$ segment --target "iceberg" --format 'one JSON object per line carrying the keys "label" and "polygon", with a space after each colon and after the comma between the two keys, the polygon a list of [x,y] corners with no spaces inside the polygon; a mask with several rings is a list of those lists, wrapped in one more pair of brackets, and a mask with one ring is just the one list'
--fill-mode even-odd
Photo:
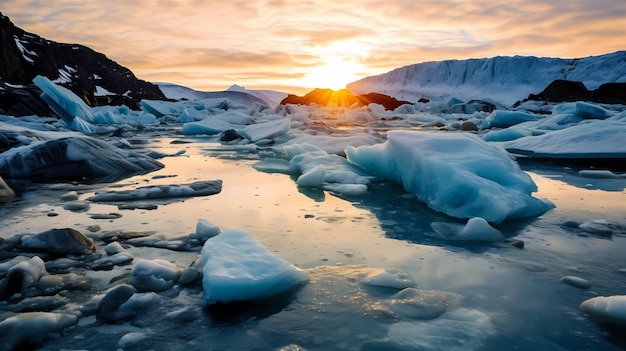
{"label": "iceberg", "polygon": [[401,184],[418,199],[435,210],[457,218],[466,218],[481,217],[489,222],[500,223],[508,219],[537,216],[552,208],[553,204],[547,201],[534,198],[531,194],[537,190],[537,186],[532,180],[512,159],[508,154],[485,142],[475,135],[467,133],[443,133],[399,130],[388,132],[389,140],[383,144],[348,148],[346,152],[349,161],[367,170],[376,176],[395,181]]}
{"label": "iceberg", "polygon": [[90,107],[81,100],[81,99],[68,89],[57,85],[44,76],[38,76],[33,79],[33,81],[43,92],[41,97],[52,109],[60,118],[68,124],[72,123],[75,117],[79,117],[86,122],[92,123],[95,121],[95,117]]}
{"label": "iceberg", "polygon": [[227,230],[218,235],[207,240],[204,245],[201,252],[202,262],[204,300],[206,304],[224,303],[265,299],[285,292],[309,281],[308,273],[292,265],[273,254],[265,247],[247,232],[242,230]]}

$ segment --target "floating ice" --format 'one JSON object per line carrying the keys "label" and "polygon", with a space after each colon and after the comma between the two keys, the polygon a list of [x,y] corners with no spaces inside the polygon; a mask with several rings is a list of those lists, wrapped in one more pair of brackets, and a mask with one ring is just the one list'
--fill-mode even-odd
{"label": "floating ice", "polygon": [[626,327],[626,295],[616,295],[614,296],[600,296],[589,299],[580,304],[580,308],[586,313],[600,321],[612,324],[618,327]]}
{"label": "floating ice", "polygon": [[412,287],[408,287],[393,295],[391,299],[388,303],[389,309],[395,314],[406,318],[426,320],[436,318],[440,316],[447,311],[457,307],[463,297],[453,293],[431,290],[420,290]]}
{"label": "floating ice", "polygon": [[0,322],[0,349],[5,350],[13,350],[19,345],[24,344],[37,344],[42,342],[53,333],[60,333],[64,329],[77,323],[79,318],[74,315],[63,313],[39,312],[27,312],[12,316]]}
{"label": "floating ice", "polygon": [[95,251],[95,246],[93,240],[87,237],[75,229],[69,228],[51,229],[35,235],[23,235],[20,239],[19,248],[27,250],[34,250],[64,255],[71,254],[87,254]]}
{"label": "floating ice", "polygon": [[535,183],[507,154],[488,144],[476,136],[468,133],[445,133],[402,131],[389,131],[389,141],[382,144],[357,148],[349,147],[346,151],[348,160],[377,176],[396,181],[433,209],[458,218],[481,217],[490,222],[499,223],[507,219],[536,216],[553,207],[548,201],[536,199],[530,195],[537,190]]}
{"label": "floating ice", "polygon": [[163,291],[172,288],[182,273],[181,269],[172,263],[161,259],[148,260],[142,259],[135,264],[131,272],[129,280],[129,284],[133,286],[139,291],[145,292],[148,291]]}
{"label": "floating ice", "polygon": [[431,223],[431,228],[443,237],[447,239],[457,240],[490,242],[503,240],[503,237],[500,231],[490,226],[488,222],[484,219],[479,217],[470,218],[465,226],[450,223],[436,222]]}
{"label": "floating ice", "polygon": [[227,230],[218,235],[207,240],[202,250],[202,254],[204,301],[208,304],[264,299],[282,293],[308,281],[308,274],[273,254],[247,232],[240,230]]}
{"label": "floating ice", "polygon": [[99,300],[96,307],[96,318],[101,321],[110,323],[129,320],[135,317],[141,311],[149,306],[153,305],[156,298],[155,293],[136,294],[137,290],[133,286],[126,284],[120,284],[108,290],[104,297]]}
{"label": "floating ice", "polygon": [[505,129],[499,130],[494,130],[490,131],[483,136],[483,140],[490,142],[505,141],[515,140],[524,137],[533,135],[533,132],[531,130],[519,128],[509,128]]}
{"label": "floating ice", "polygon": [[184,123],[183,128],[183,134],[187,135],[204,134],[210,134],[208,135],[217,134],[229,130],[234,130],[241,134],[246,127],[247,126],[257,123],[254,118],[253,118],[248,115],[238,111],[227,111],[215,115],[209,116],[201,121]]}
{"label": "floating ice", "polygon": [[581,289],[587,289],[591,287],[591,284],[586,280],[582,278],[574,276],[565,276],[561,278],[561,281],[568,284]]}
{"label": "floating ice", "polygon": [[[120,177],[124,175],[150,172],[162,168],[162,164],[150,158],[127,150],[123,150],[97,139],[80,135],[69,135],[61,132],[59,136],[53,139],[31,142],[30,144],[14,147],[0,154],[0,175],[6,178],[19,179],[23,178],[44,180],[61,179],[77,179],[111,177]],[[4,127],[0,121],[0,128]]]}
{"label": "floating ice", "polygon": [[533,115],[525,112],[515,111],[510,111],[496,110],[491,113],[485,120],[490,127],[502,128],[506,128],[523,122],[531,121],[535,121],[536,117]]}
{"label": "floating ice", "polygon": [[626,174],[618,174],[613,172],[609,170],[593,170],[589,169],[591,170],[580,170],[578,173],[579,176],[587,178],[604,179],[621,179],[626,178]]}
{"label": "floating ice", "polygon": [[285,119],[280,119],[278,120],[270,121],[262,123],[254,124],[246,126],[240,133],[242,135],[252,142],[256,142],[263,139],[271,139],[279,136],[286,133],[291,129],[289,120]]}
{"label": "floating ice", "polygon": [[16,293],[23,293],[30,287],[36,284],[43,276],[47,274],[43,260],[40,257],[36,256],[27,261],[23,261],[11,267],[7,272],[6,276],[0,282],[0,300],[6,300]]}
{"label": "floating ice", "polygon": [[136,188],[132,190],[118,191],[111,191],[102,193],[98,193],[91,197],[87,198],[88,201],[97,202],[127,201],[163,198],[184,197],[205,196],[217,194],[221,191],[222,180],[214,180],[212,181],[200,181],[188,184],[154,185]]}
{"label": "floating ice", "polygon": [[200,242],[204,243],[208,239],[217,235],[222,231],[217,225],[213,224],[208,221],[204,219],[199,219],[197,223],[196,228],[195,236]]}
{"label": "floating ice", "polygon": [[626,123],[607,120],[597,120],[579,124],[568,128],[550,132],[542,135],[525,137],[504,143],[504,147],[510,152],[534,157],[571,159],[576,158],[586,159],[609,158],[626,158],[626,143],[624,143],[624,135],[626,135]]}
{"label": "floating ice", "polygon": [[275,148],[278,153],[289,159],[290,174],[300,174],[296,181],[298,186],[304,188],[322,188],[336,193],[351,196],[358,195],[362,195],[367,191],[367,186],[374,178],[339,155],[329,154],[313,145],[307,144],[292,145],[285,145]]}
{"label": "floating ice", "polygon": [[581,229],[585,232],[592,234],[607,236],[612,235],[613,231],[609,226],[608,222],[601,220],[596,220],[592,221],[584,222],[577,227]]}
{"label": "floating ice", "polygon": [[364,276],[360,278],[360,283],[367,285],[399,289],[403,289],[416,286],[417,285],[412,276],[405,271],[400,269],[391,268],[389,269],[369,272]]}
{"label": "floating ice", "polygon": [[75,117],[78,117],[87,122],[94,123],[95,117],[90,107],[85,104],[79,97],[69,90],[53,83],[47,78],[43,76],[38,76],[33,79],[33,81],[43,92],[41,97],[54,111],[58,115],[68,124],[72,123]]}
{"label": "floating ice", "polygon": [[388,333],[384,340],[376,343],[377,349],[398,350],[453,351],[463,351],[480,349],[485,339],[490,336],[495,334],[496,330],[489,317],[483,312],[466,308],[459,308],[445,313],[436,319],[423,321],[404,321],[396,323],[390,326]]}

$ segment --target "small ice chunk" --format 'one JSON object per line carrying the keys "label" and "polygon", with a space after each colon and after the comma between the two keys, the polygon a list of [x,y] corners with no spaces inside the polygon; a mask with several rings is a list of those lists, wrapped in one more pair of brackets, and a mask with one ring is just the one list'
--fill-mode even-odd
{"label": "small ice chunk", "polygon": [[264,299],[287,291],[309,280],[308,273],[292,265],[273,254],[250,234],[242,230],[227,230],[218,235],[207,240],[202,248],[202,254],[204,301],[208,304]]}
{"label": "small ice chunk", "polygon": [[271,139],[279,136],[286,133],[290,130],[290,121],[287,119],[279,119],[277,120],[255,124],[249,125],[240,133],[250,141],[255,142],[264,139]]}
{"label": "small ice chunk", "polygon": [[121,337],[117,344],[118,349],[122,350],[128,347],[140,346],[139,345],[140,343],[149,337],[147,334],[139,332],[130,332]]}
{"label": "small ice chunk", "polygon": [[368,186],[364,184],[338,184],[333,183],[329,184],[326,184],[322,187],[326,190],[338,195],[353,196],[363,196],[367,194],[368,190]]}
{"label": "small ice chunk", "polygon": [[16,293],[23,293],[28,288],[36,284],[47,273],[44,262],[38,255],[29,260],[20,262],[9,269],[5,277],[0,282],[0,300],[5,300],[7,299]]}
{"label": "small ice chunk", "polygon": [[120,284],[108,290],[104,297],[100,299],[96,307],[96,319],[106,322],[116,322],[128,320],[134,318],[140,311],[153,304],[156,298],[156,294],[152,293],[138,294],[136,289],[132,286],[127,284]]}
{"label": "small ice chunk", "polygon": [[130,275],[129,284],[133,286],[139,291],[163,291],[172,288],[182,273],[181,269],[173,263],[160,259],[149,260],[143,259],[137,262],[133,268]]}
{"label": "small ice chunk", "polygon": [[75,191],[70,191],[60,196],[61,200],[65,201],[69,201],[78,200],[78,193]]}
{"label": "small ice chunk", "polygon": [[515,111],[495,110],[484,121],[488,122],[490,127],[502,128],[506,128],[520,123],[531,121],[535,121],[536,117],[532,114],[527,113],[519,111]]}
{"label": "small ice chunk", "polygon": [[593,234],[604,236],[608,236],[612,235],[613,231],[609,226],[607,222],[595,221],[588,221],[590,222],[585,222],[577,226],[584,231],[588,233]]}
{"label": "small ice chunk", "polygon": [[63,228],[61,229],[51,229],[35,235],[23,235],[20,239],[19,247],[23,249],[28,249],[66,255],[69,254],[87,254],[93,252],[96,248],[93,240],[89,238],[77,230],[70,228]]}
{"label": "small ice chunk", "polygon": [[591,287],[591,284],[586,280],[582,278],[574,276],[565,276],[561,278],[561,281],[568,284],[581,289],[587,289]]}
{"label": "small ice chunk", "polygon": [[500,231],[490,226],[488,222],[484,219],[479,217],[474,217],[469,220],[465,226],[450,223],[440,222],[435,222],[431,223],[432,229],[443,237],[447,239],[471,241],[479,241],[490,242],[503,240],[503,236]]}
{"label": "small ice chunk", "polygon": [[589,299],[580,304],[580,308],[586,313],[600,321],[612,324],[618,327],[626,327],[626,295],[615,295],[613,296],[600,296]]}
{"label": "small ice chunk", "polygon": [[360,283],[367,285],[385,287],[397,289],[403,289],[417,286],[416,282],[410,274],[403,270],[395,268],[391,268],[389,269],[372,271],[360,279]]}
{"label": "small ice chunk", "polygon": [[195,236],[200,242],[204,243],[208,239],[217,235],[222,231],[217,225],[213,224],[208,221],[204,219],[199,219],[197,223],[196,228]]}
{"label": "small ice chunk", "polygon": [[90,204],[84,201],[72,201],[67,203],[62,207],[66,210],[73,212],[83,212],[89,210],[90,206]]}
{"label": "small ice chunk", "polygon": [[125,201],[161,198],[184,197],[204,196],[213,195],[222,191],[222,180],[213,180],[211,181],[199,181],[188,184],[154,185],[136,188],[132,190],[116,191],[110,191],[96,194],[88,198],[87,201],[100,202]]}
{"label": "small ice chunk", "polygon": [[462,240],[479,241],[499,241],[503,239],[503,237],[500,231],[490,226],[488,222],[484,219],[479,217],[475,217],[470,219],[469,219],[466,225],[456,237],[456,239]]}
{"label": "small ice chunk", "polygon": [[467,351],[482,349],[484,340],[490,336],[496,334],[496,330],[488,315],[480,311],[466,308],[459,308],[448,312],[435,319],[430,320],[404,321],[393,324],[389,328],[387,336],[381,341],[377,343],[380,347],[376,349],[397,350]]}
{"label": "small ice chunk", "polygon": [[115,241],[108,244],[104,247],[104,251],[105,251],[107,255],[111,256],[124,251],[124,249],[119,242]]}
{"label": "small ice chunk", "polygon": [[37,312],[28,312],[12,316],[0,322],[0,349],[5,350],[14,350],[19,345],[26,343],[41,343],[52,333],[59,333],[65,328],[75,324],[79,321],[77,316],[65,313]]}
{"label": "small ice chunk", "polygon": [[395,294],[389,303],[389,309],[396,314],[407,318],[418,319],[432,319],[438,317],[450,309],[455,307],[461,302],[462,296],[453,293],[431,290],[421,290],[411,287],[409,287]]}
{"label": "small ice chunk", "polygon": [[319,166],[311,169],[304,173],[299,176],[296,182],[299,187],[308,188],[318,188],[322,187],[326,175],[326,171],[324,167]]}
{"label": "small ice chunk", "polygon": [[626,178],[626,174],[617,174],[609,170],[581,170],[578,172],[579,176],[587,178],[608,179],[619,179]]}

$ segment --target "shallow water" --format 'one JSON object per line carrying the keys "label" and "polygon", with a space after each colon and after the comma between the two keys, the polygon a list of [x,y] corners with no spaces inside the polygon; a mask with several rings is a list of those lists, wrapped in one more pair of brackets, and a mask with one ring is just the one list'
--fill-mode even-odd
{"label": "shallow water", "polygon": [[[340,198],[321,191],[300,191],[290,175],[261,173],[251,167],[260,155],[239,153],[208,138],[182,138],[169,131],[136,136],[138,146],[167,153],[187,150],[183,156],[160,159],[167,166],[159,171],[107,184],[58,185],[28,184],[28,191],[8,204],[0,204],[1,238],[69,226],[89,234],[88,227],[98,225],[101,231],[151,231],[172,239],[193,233],[198,219],[205,219],[225,229],[244,228],[278,256],[308,271],[312,281],[299,289],[261,304],[236,306],[237,310],[203,309],[200,288],[183,288],[179,294],[160,295],[156,304],[133,321],[118,325],[99,325],[91,315],[41,347],[45,350],[72,349],[113,350],[122,336],[133,331],[148,336],[138,346],[125,349],[212,350],[275,350],[290,346],[289,350],[407,350],[412,349],[445,350],[617,350],[626,347],[624,334],[591,321],[578,307],[581,302],[594,296],[626,294],[626,247],[626,180],[585,179],[578,176],[576,168],[525,161],[521,164],[540,187],[536,197],[549,199],[557,206],[542,216],[498,225],[508,240],[497,243],[473,243],[453,241],[441,237],[431,227],[432,222],[464,223],[431,210],[404,192],[397,184],[375,183],[366,197]],[[77,190],[81,200],[103,190],[132,188],[150,184],[178,184],[222,178],[223,192],[212,196],[150,202],[159,205],[157,210],[119,210],[116,204],[91,204],[86,212],[68,212],[59,196],[70,190]],[[414,277],[420,290],[434,290],[461,295],[458,304],[436,319],[415,319],[393,313],[387,306],[394,291],[364,286],[358,282],[359,277],[375,269],[401,268]],[[131,246],[134,258],[163,258],[185,268],[199,253]],[[584,222],[601,218],[611,223],[615,233],[607,238],[562,226],[567,221]],[[94,290],[101,293],[108,287],[109,280],[130,270],[128,266],[89,274]],[[162,315],[186,307],[197,315],[189,322],[169,320]],[[587,279],[593,286],[586,291],[563,283],[559,278],[572,275]],[[83,303],[93,291],[69,293],[71,301]],[[91,219],[91,214],[122,213],[122,218],[107,220]],[[524,240],[523,250],[511,246],[512,240]],[[189,143],[179,144],[171,140],[184,140]]]}

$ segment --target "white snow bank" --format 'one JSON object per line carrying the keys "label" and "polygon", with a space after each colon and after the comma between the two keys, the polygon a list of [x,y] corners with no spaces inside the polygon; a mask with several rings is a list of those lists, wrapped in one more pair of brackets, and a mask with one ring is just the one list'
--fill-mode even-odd
{"label": "white snow bank", "polygon": [[282,293],[309,281],[308,273],[292,265],[273,254],[265,247],[248,233],[241,230],[227,230],[218,235],[207,240],[203,246],[202,254],[204,301],[208,304],[254,300],[266,298]]}
{"label": "white snow bank", "polygon": [[616,295],[607,297],[601,296],[592,298],[581,303],[580,308],[589,315],[603,322],[609,323],[619,327],[626,327],[626,295]]}
{"label": "white snow bank", "polygon": [[534,198],[530,195],[538,189],[535,184],[506,153],[490,145],[474,135],[466,133],[444,133],[405,131],[389,131],[389,141],[382,144],[355,148],[350,146],[346,151],[348,160],[375,175],[398,182],[431,208],[454,217],[463,218],[481,217],[490,222],[499,223],[507,219],[536,216],[553,207],[550,202]]}
{"label": "white snow bank", "polygon": [[582,158],[586,159],[601,158],[626,158],[626,143],[624,143],[624,135],[626,135],[626,123],[612,120],[594,120],[572,126],[568,128],[550,132],[542,135],[525,137],[504,143],[505,149],[513,153],[544,158]]}

